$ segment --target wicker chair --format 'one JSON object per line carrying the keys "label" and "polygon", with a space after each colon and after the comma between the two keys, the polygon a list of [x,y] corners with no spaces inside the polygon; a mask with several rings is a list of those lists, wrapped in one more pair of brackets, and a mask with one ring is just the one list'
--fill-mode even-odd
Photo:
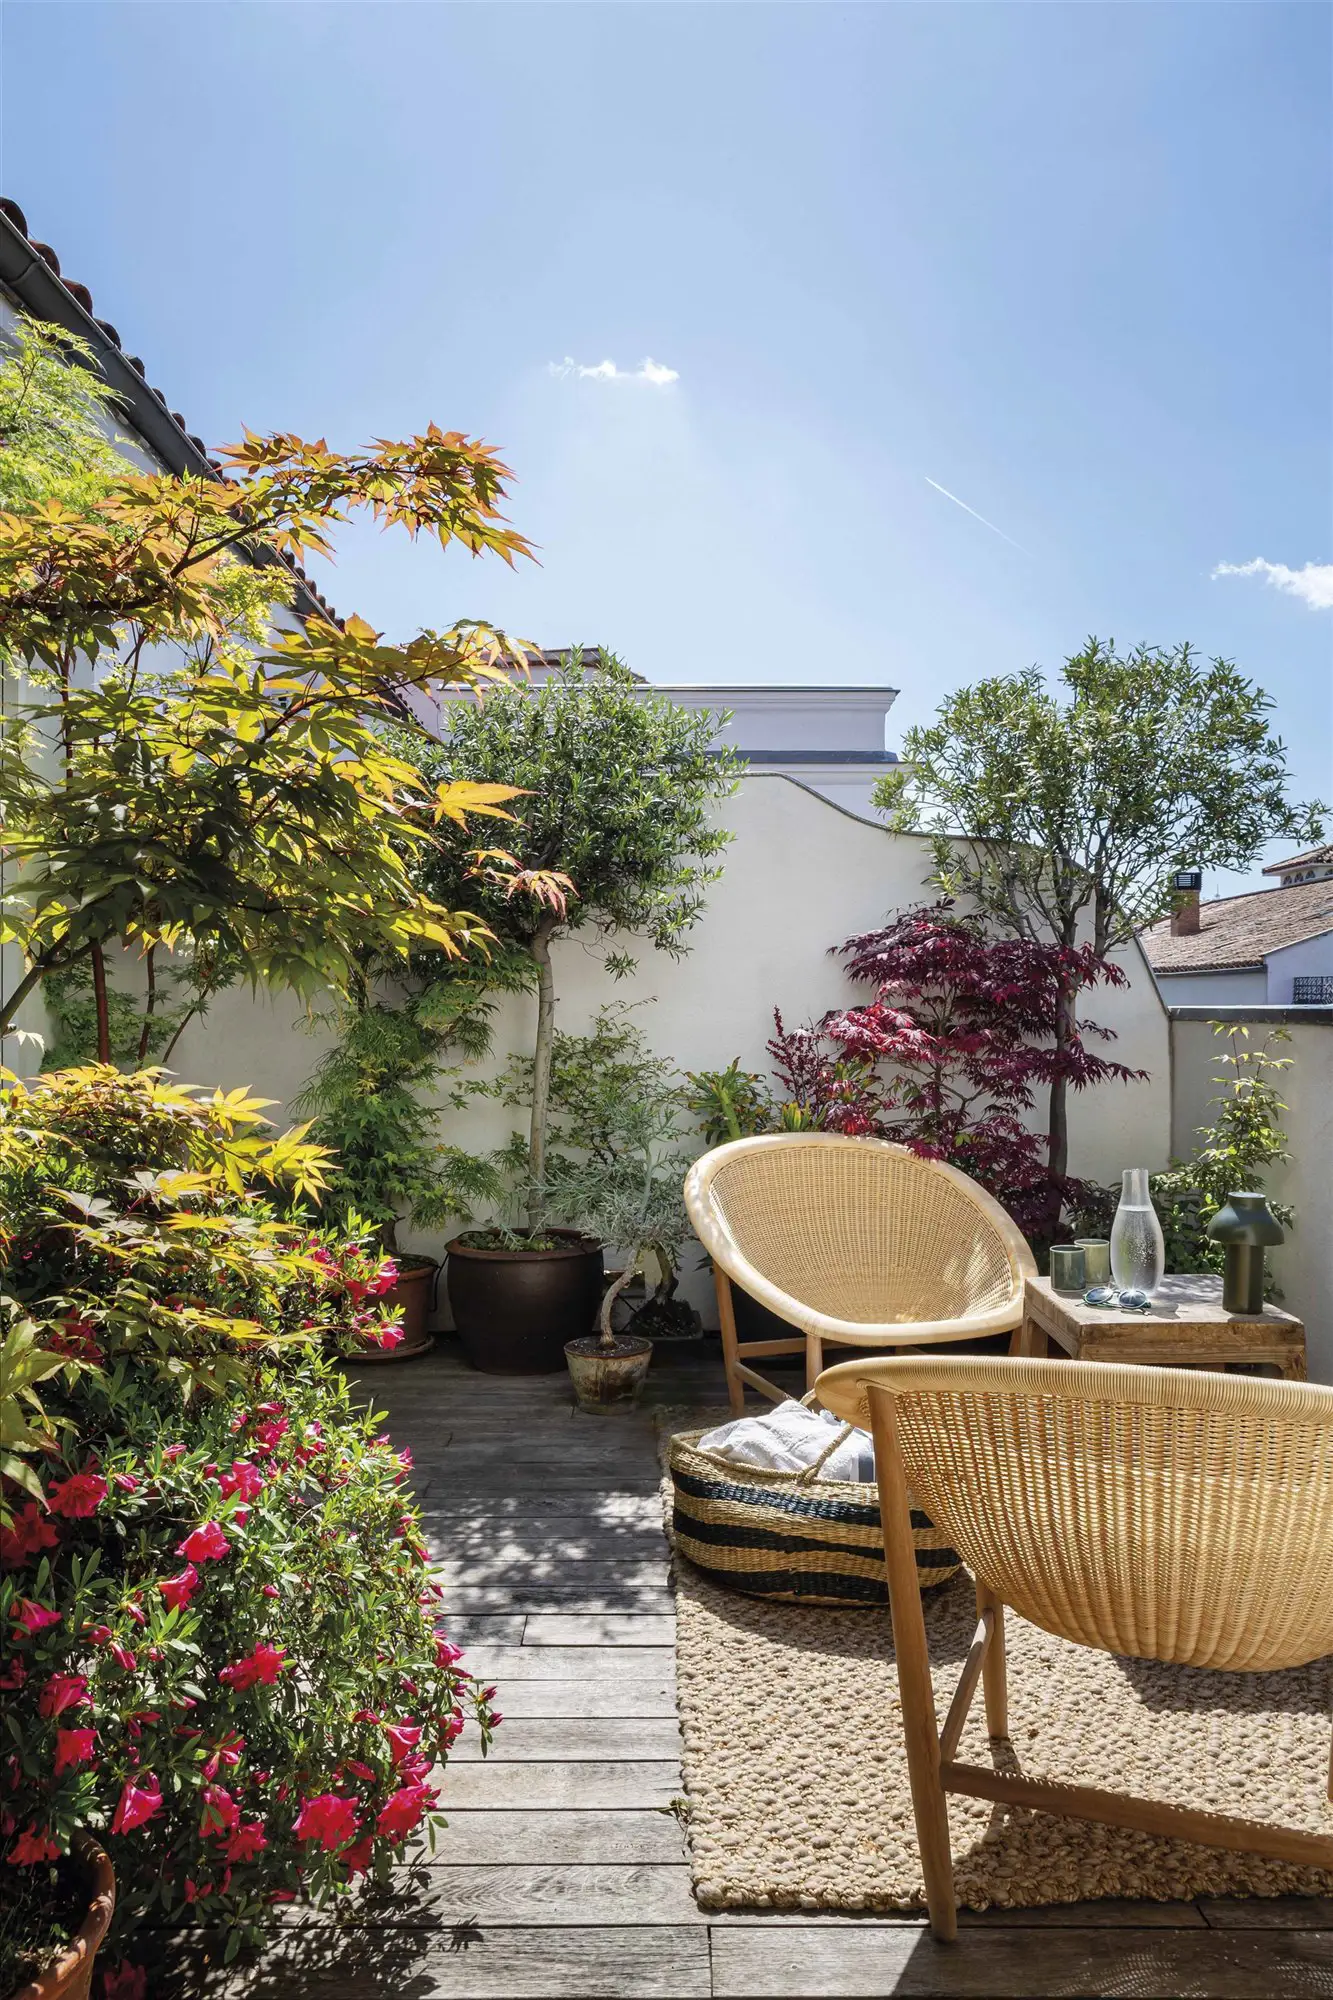
{"label": "wicker chair", "polygon": [[[1333,1838],[1072,1784],[1045,1782],[955,1760],[977,1680],[982,1681],[989,1735],[1007,1736],[1004,1606],[1062,1639],[1122,1655],[1242,1673],[1294,1667],[1333,1652],[1333,1389],[1204,1372],[1088,1363],[935,1357],[845,1362],[822,1375],[816,1389],[824,1406],[873,1430],[906,1749],[931,1925],[941,1939],[955,1936],[956,1920],[946,1796],[955,1793],[1333,1869]],[[937,1726],[908,1507],[908,1485],[976,1578],[979,1623],[943,1729]]]}
{"label": "wicker chair", "polygon": [[[824,1365],[823,1346],[902,1347],[1012,1333],[1022,1321],[1024,1278],[1036,1272],[1030,1249],[1011,1218],[986,1192],[956,1168],[919,1157],[890,1142],[824,1133],[791,1133],[748,1138],[716,1148],[697,1161],[685,1181],[685,1200],[693,1226],[713,1260],[731,1409],[742,1410],[746,1383],[776,1402],[786,1393],[746,1364],[745,1358],[805,1352],[807,1391]],[[738,1341],[732,1282],[798,1330],[801,1337]]]}

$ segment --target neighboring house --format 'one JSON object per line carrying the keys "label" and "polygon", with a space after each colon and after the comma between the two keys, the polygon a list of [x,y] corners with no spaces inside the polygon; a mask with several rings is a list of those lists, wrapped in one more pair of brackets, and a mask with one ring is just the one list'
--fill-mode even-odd
{"label": "neighboring house", "polygon": [[[646,694],[661,695],[688,709],[730,712],[731,720],[717,729],[717,741],[744,754],[752,773],[785,775],[843,808],[863,816],[872,814],[872,792],[877,779],[898,764],[896,756],[885,748],[887,716],[899,690],[885,685],[739,684],[693,684],[651,683],[638,676]],[[532,683],[543,681],[563,656],[550,649],[531,660]],[[458,697],[445,696],[424,719],[437,725],[450,699],[471,697],[461,691]],[[584,649],[585,671],[595,667],[596,651]]]}
{"label": "neighboring house", "polygon": [[1280,886],[1201,904],[1196,891],[1183,897],[1174,915],[1146,929],[1139,938],[1167,1006],[1333,1005],[1333,845],[1325,845],[1264,869],[1264,875],[1277,875]]}

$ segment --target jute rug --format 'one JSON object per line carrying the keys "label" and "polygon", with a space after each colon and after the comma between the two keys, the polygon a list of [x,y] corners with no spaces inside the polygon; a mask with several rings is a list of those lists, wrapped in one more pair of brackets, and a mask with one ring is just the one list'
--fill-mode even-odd
{"label": "jute rug", "polygon": [[[887,1610],[836,1611],[766,1603],[717,1588],[680,1556],[675,1557],[678,1698],[695,1894],[703,1906],[882,1911],[923,1905]],[[1333,1834],[1328,1784],[1333,1659],[1279,1674],[1229,1675],[1108,1656],[1062,1642],[1007,1613],[1012,1758],[1025,1774],[1130,1791],[1166,1801]],[[949,1806],[958,1900],[974,1910],[1121,1897],[1169,1900],[1211,1895],[1333,1894],[1333,1874],[970,1799],[951,1798]],[[927,1622],[939,1714],[948,1706],[976,1624],[972,1585],[966,1576],[927,1595]],[[991,1761],[979,1691],[958,1756],[965,1762]]]}

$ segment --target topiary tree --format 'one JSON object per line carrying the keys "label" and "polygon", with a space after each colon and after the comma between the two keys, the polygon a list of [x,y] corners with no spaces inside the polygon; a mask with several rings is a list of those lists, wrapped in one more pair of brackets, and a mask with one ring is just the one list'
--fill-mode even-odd
{"label": "topiary tree", "polygon": [[[444,743],[412,751],[426,785],[463,781],[517,788],[495,877],[472,898],[490,930],[526,954],[537,994],[527,1168],[533,1190],[544,1185],[557,1000],[550,952],[557,937],[584,932],[642,937],[654,948],[679,956],[702,909],[706,888],[721,872],[714,862],[732,837],[713,817],[714,807],[734,789],[739,760],[714,746],[717,716],[684,709],[648,691],[616,656],[599,650],[596,671],[585,673],[583,648],[574,648],[541,688],[502,687],[456,705]],[[417,857],[418,878],[431,898],[457,896],[469,859],[461,838],[446,852],[438,845]],[[538,900],[521,892],[538,875],[567,877],[568,892]],[[633,968],[633,958],[609,952],[607,969],[620,976]],[[540,1195],[528,1204],[529,1227],[540,1226]]]}

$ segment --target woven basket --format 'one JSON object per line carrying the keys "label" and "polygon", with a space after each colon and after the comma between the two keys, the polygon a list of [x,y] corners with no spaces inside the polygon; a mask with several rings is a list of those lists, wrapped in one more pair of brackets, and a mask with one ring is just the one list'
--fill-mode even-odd
{"label": "woven basket", "polygon": [[[816,1478],[825,1459],[853,1427],[847,1423],[832,1438],[816,1463],[796,1474],[739,1466],[697,1448],[704,1431],[681,1432],[670,1439],[668,1458],[673,1484],[673,1531],[676,1550],[716,1581],[747,1595],[818,1606],[879,1606],[888,1603],[877,1485]],[[943,1534],[915,1507],[912,1512],[918,1579],[923,1589],[944,1583],[957,1574],[962,1564]]]}

